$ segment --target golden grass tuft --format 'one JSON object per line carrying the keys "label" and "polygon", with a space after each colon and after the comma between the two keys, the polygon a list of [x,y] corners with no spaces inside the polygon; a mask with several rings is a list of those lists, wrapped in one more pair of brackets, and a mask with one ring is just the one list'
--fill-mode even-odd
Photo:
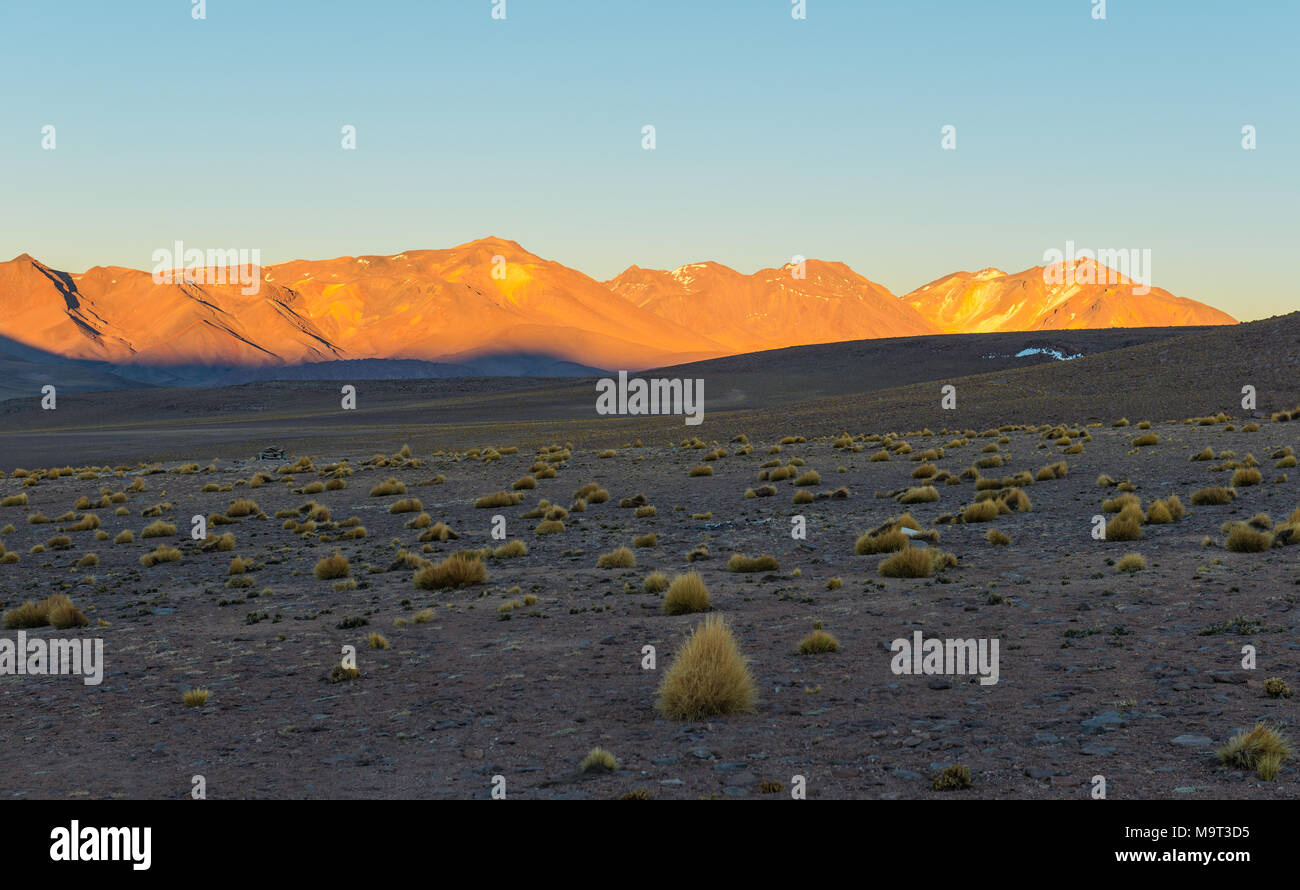
{"label": "golden grass tuft", "polygon": [[193,707],[201,707],[207,703],[211,692],[207,688],[196,687],[186,690],[183,694],[183,701],[186,706]]}
{"label": "golden grass tuft", "polygon": [[498,559],[519,558],[528,554],[527,546],[525,542],[519,539],[515,539],[497,547],[493,551],[493,557]]}
{"label": "golden grass tuft", "polygon": [[617,758],[610,752],[600,747],[596,747],[591,749],[581,762],[580,772],[585,774],[602,773],[611,773],[617,770],[618,766]]}
{"label": "golden grass tuft", "polygon": [[1191,497],[1191,503],[1196,506],[1219,506],[1231,503],[1235,497],[1235,493],[1228,489],[1218,486],[1212,486],[1195,491]]}
{"label": "golden grass tuft", "polygon": [[710,599],[708,589],[699,573],[691,572],[676,576],[668,586],[662,605],[663,614],[677,615],[707,611],[710,607]]}
{"label": "golden grass tuft", "polygon": [[658,691],[657,710],[667,718],[682,721],[691,721],[733,713],[753,713],[757,696],[755,682],[749,670],[748,661],[741,653],[731,630],[721,616],[708,616],[692,632],[682,645],[665,674]]}
{"label": "golden grass tuft", "polygon": [[141,565],[147,568],[157,565],[164,562],[173,562],[182,560],[182,554],[178,549],[164,545],[158,547],[153,551],[140,557],[140,561]]}
{"label": "golden grass tuft", "polygon": [[1146,561],[1139,553],[1129,553],[1120,558],[1116,563],[1116,570],[1120,572],[1135,573],[1146,568]]}
{"label": "golden grass tuft", "polygon": [[730,558],[727,571],[739,573],[747,573],[779,570],[779,563],[775,558],[769,555],[765,555],[754,557],[749,557],[736,553]]}
{"label": "golden grass tuft", "polygon": [[1262,480],[1262,476],[1259,470],[1249,467],[1243,467],[1236,470],[1232,477],[1231,483],[1232,487],[1258,485]]}
{"label": "golden grass tuft", "polygon": [[1257,530],[1244,523],[1237,523],[1232,526],[1227,535],[1224,546],[1228,550],[1234,552],[1261,552],[1270,548],[1273,541],[1273,535],[1266,531]]}
{"label": "golden grass tuft", "polygon": [[391,505],[388,512],[391,514],[418,513],[422,511],[423,507],[421,501],[415,498],[404,498]]}
{"label": "golden grass tuft", "polygon": [[997,546],[1006,546],[1010,544],[1011,540],[1006,534],[995,528],[991,528],[986,533],[986,540],[991,544]]}
{"label": "golden grass tuft", "polygon": [[642,590],[648,594],[653,594],[661,592],[669,587],[669,578],[664,573],[656,571],[647,576],[643,581],[642,586]]}
{"label": "golden grass tuft", "polygon": [[1130,541],[1139,539],[1141,535],[1141,522],[1132,515],[1120,515],[1107,522],[1105,528],[1105,540],[1110,541]]}
{"label": "golden grass tuft", "polygon": [[1216,752],[1221,764],[1241,769],[1254,770],[1264,781],[1273,781],[1282,764],[1294,753],[1290,742],[1279,730],[1261,721],[1249,731],[1241,730]]}
{"label": "golden grass tuft", "polygon": [[839,644],[836,638],[824,630],[817,629],[801,640],[797,648],[798,653],[804,655],[830,653],[838,651]]}
{"label": "golden grass tuft", "polygon": [[414,573],[413,582],[419,588],[432,590],[463,587],[485,582],[488,577],[485,564],[472,553],[455,553],[439,563],[422,567]]}
{"label": "golden grass tuft", "polygon": [[141,534],[141,538],[163,537],[174,536],[176,533],[176,526],[158,519],[144,528]]}
{"label": "golden grass tuft", "polygon": [[984,522],[996,519],[1000,514],[998,504],[992,500],[973,503],[966,508],[961,515],[961,521],[965,523]]}
{"label": "golden grass tuft", "polygon": [[626,546],[620,546],[614,550],[601,555],[597,561],[597,568],[630,568],[635,566],[636,560],[634,552]]}
{"label": "golden grass tuft", "polygon": [[336,551],[333,555],[322,559],[315,564],[313,573],[316,578],[322,580],[330,580],[348,577],[350,573],[350,564],[348,558]]}

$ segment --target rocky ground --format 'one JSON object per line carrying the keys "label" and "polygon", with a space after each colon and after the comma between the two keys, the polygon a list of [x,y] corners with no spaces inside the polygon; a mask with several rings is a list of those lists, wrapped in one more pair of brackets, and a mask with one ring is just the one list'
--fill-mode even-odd
{"label": "rocky ground", "polygon": [[[0,677],[0,716],[8,730],[0,787],[5,798],[185,797],[200,774],[211,798],[487,797],[498,775],[512,798],[616,797],[640,788],[656,798],[763,797],[762,784],[805,776],[809,798],[1013,797],[1087,798],[1098,775],[1114,798],[1300,798],[1294,759],[1271,781],[1217,764],[1213,751],[1236,731],[1268,719],[1295,733],[1297,700],[1266,695],[1268,677],[1300,687],[1298,546],[1246,553],[1225,550],[1223,524],[1267,512],[1280,525],[1300,503],[1297,469],[1275,468],[1274,452],[1295,445],[1300,424],[1152,422],[1158,445],[1134,447],[1135,425],[1068,427],[1075,454],[1041,427],[966,437],[958,430],[898,434],[914,451],[873,462],[882,429],[850,427],[848,448],[829,425],[784,430],[809,441],[782,445],[756,434],[749,454],[730,437],[752,431],[714,419],[679,434],[707,438],[707,448],[616,438],[550,462],[534,445],[486,461],[484,453],[290,454],[284,461],[216,460],[100,469],[25,483],[8,465],[0,495],[28,494],[27,505],[0,507],[0,541],[19,561],[0,565],[3,608],[65,592],[91,621],[87,628],[29,630],[30,635],[103,638],[107,672],[97,688],[72,677]],[[760,693],[756,712],[682,724],[655,713],[656,684],[700,615],[663,616],[660,595],[641,592],[644,576],[699,571],[748,659]],[[903,506],[884,495],[913,484],[920,451],[943,448],[937,467],[957,475],[993,444],[1005,465],[981,472],[1002,477],[1067,460],[1067,475],[1023,486],[1033,508],[984,522],[933,524],[976,499],[973,481],[936,485],[939,501]],[[889,642],[919,630],[927,637],[999,639],[1000,682],[981,686],[974,677],[894,675]],[[931,578],[882,578],[879,556],[855,556],[854,540],[906,508],[958,562]],[[439,593],[415,587],[412,568],[395,565],[399,548],[435,563],[454,551],[502,544],[490,536],[494,514],[529,551],[519,559],[486,559],[487,582]],[[1177,493],[1188,514],[1125,543],[1092,540],[1092,518],[1117,490],[1097,487],[1100,473],[1132,484],[1142,504]],[[192,516],[225,512],[236,498],[254,499],[261,514],[209,529],[234,535],[234,549],[205,551],[187,535]],[[569,508],[579,487],[594,481],[612,497],[568,516],[563,533],[540,536],[526,514],[542,499]],[[1231,481],[1228,461],[1256,457],[1263,477],[1225,506],[1192,506],[1194,490]],[[538,460],[556,468],[515,506],[480,510],[473,502],[526,476]],[[426,545],[391,506],[405,496],[460,537]],[[769,460],[819,473],[817,485],[774,482],[775,496],[745,498]],[[658,544],[637,548],[634,568],[598,569],[598,556],[652,531]],[[950,793],[930,790],[932,773],[953,762],[970,767],[973,787]],[[819,620],[841,643],[838,653],[799,656],[795,647]],[[314,500],[331,518],[299,534],[274,517]],[[313,565],[336,551],[349,558],[351,584],[313,578]],[[618,771],[597,777],[577,772],[584,754],[598,745],[619,758]],[[731,554],[772,554],[780,568],[752,574],[727,571]],[[346,644],[357,647],[358,678],[329,682]],[[144,568],[139,558],[162,543],[181,550],[181,560]],[[482,443],[500,448],[518,443],[509,426],[482,427]],[[151,506],[178,532],[143,540]],[[64,532],[68,512],[98,516],[100,529]],[[618,501],[641,493],[657,513],[639,518]],[[1133,575],[1116,571],[1117,559],[1138,552],[1148,565]],[[793,504],[795,492],[828,493],[845,486],[850,496]],[[190,708],[181,699],[192,686],[211,690],[206,704]],[[391,476],[406,493],[370,496],[371,488]],[[358,517],[366,537],[338,540],[349,517]],[[687,475],[716,446],[712,477]],[[807,517],[807,539],[791,539],[793,515]],[[345,487],[308,494],[304,486],[337,478]],[[62,534],[72,539],[67,549],[30,550]],[[643,646],[657,647],[657,670],[642,669]],[[245,576],[227,574],[235,555],[252,562]],[[1244,645],[1257,647],[1257,668],[1242,669]],[[991,526],[1011,538],[1002,548],[985,540]],[[369,648],[369,633],[382,633],[391,648]],[[277,473],[305,456],[313,469]],[[324,469],[346,457],[350,476]],[[1215,461],[1188,460],[1208,445]],[[249,487],[259,470],[274,480]],[[56,522],[28,524],[36,511]],[[99,564],[76,567],[91,552]]]}

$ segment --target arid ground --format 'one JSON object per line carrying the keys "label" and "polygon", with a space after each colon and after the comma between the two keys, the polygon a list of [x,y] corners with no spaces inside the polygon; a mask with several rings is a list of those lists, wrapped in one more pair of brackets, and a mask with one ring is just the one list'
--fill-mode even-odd
{"label": "arid ground", "polygon": [[[3,403],[0,497],[23,500],[0,509],[3,609],[65,593],[88,618],[87,627],[28,629],[29,635],[103,638],[106,672],[97,688],[72,677],[0,677],[0,717],[9,730],[0,775],[4,798],[183,798],[201,774],[211,798],[487,797],[498,775],[512,798],[615,798],[642,788],[653,798],[779,797],[802,775],[810,798],[1087,798],[1100,775],[1110,798],[1300,798],[1294,759],[1272,780],[1218,762],[1214,751],[1238,731],[1268,720],[1296,738],[1297,700],[1267,693],[1270,677],[1300,687],[1300,570],[1289,518],[1300,505],[1300,468],[1292,466],[1300,423],[1274,418],[1300,404],[1294,369],[1300,325],[1293,316],[1238,327],[1173,335],[1066,362],[960,366],[961,376],[787,349],[763,366],[691,370],[723,404],[695,428],[677,418],[603,419],[592,414],[590,382],[386,382],[362,389],[356,413],[337,410],[337,384],[260,384],[217,390],[139,390],[71,396],[43,414],[32,399]],[[703,614],[662,615],[663,594],[643,592],[645,577],[698,571],[749,663],[759,693],[755,710],[689,723],[656,712],[656,690],[675,652]],[[927,637],[1000,640],[1000,682],[981,686],[975,677],[894,675],[889,644],[918,630]],[[881,576],[884,553],[857,555],[856,540],[906,511],[956,563],[916,579]],[[477,550],[486,580],[440,591],[416,586],[418,566]],[[1122,485],[1139,502],[1136,540],[1094,540],[1092,528]],[[933,791],[932,775],[952,763],[970,768],[970,789]],[[839,641],[839,651],[801,656],[796,649],[818,622]],[[581,774],[578,764],[597,745],[619,758],[613,774]],[[773,556],[778,566],[751,574],[727,570],[732,554]],[[516,505],[479,508],[475,501],[527,478]],[[318,580],[314,566],[337,551],[350,564],[346,578]],[[541,500],[567,511],[561,532],[538,534]],[[985,522],[959,519],[977,499],[1014,504]],[[598,568],[599,557],[624,545],[635,553],[634,567]],[[356,646],[358,677],[331,677],[344,646]],[[1152,504],[1176,494],[1187,512],[1154,522]],[[1231,490],[1226,505],[1195,504],[1194,492],[1215,485]],[[938,499],[902,505],[892,495],[930,483]],[[1256,552],[1228,549],[1246,527],[1268,538]],[[574,509],[577,492],[591,482],[609,494]],[[141,565],[158,546],[176,548],[180,559]],[[511,541],[527,545],[523,557],[484,554]],[[957,408],[940,408],[940,384],[956,385]],[[284,460],[254,460],[261,445],[286,448]],[[209,540],[190,538],[193,516],[207,517]],[[440,521],[459,537],[420,541]],[[1242,386],[1258,388],[1258,408],[1240,406]],[[1135,552],[1146,567],[1120,572],[1119,559]],[[186,690],[209,689],[205,704],[186,705]],[[790,536],[795,515],[806,517],[806,540]],[[643,646],[656,647],[657,669],[643,669]],[[495,515],[504,516],[505,540],[491,537]],[[1241,666],[1246,645],[1256,647],[1256,668]],[[421,502],[411,512],[390,512],[404,498]],[[794,463],[790,479],[760,478]]]}

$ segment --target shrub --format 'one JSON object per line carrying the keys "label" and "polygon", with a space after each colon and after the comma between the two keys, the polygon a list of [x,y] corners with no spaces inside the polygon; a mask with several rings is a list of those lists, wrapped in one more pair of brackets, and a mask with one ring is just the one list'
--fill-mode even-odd
{"label": "shrub", "polygon": [[522,496],[501,490],[497,492],[481,497],[475,501],[474,507],[482,509],[495,508],[511,506],[518,504]]}
{"label": "shrub", "polygon": [[858,555],[869,555],[886,552],[892,552],[900,550],[908,545],[908,537],[896,528],[876,534],[867,533],[859,537],[855,543],[854,552]]}
{"label": "shrub", "polygon": [[813,470],[808,470],[796,478],[794,482],[795,486],[810,486],[820,484],[821,479],[819,474]]}
{"label": "shrub", "polygon": [[540,535],[560,533],[565,530],[565,526],[563,522],[558,520],[543,520],[534,529],[535,534]]}
{"label": "shrub", "polygon": [[600,747],[595,747],[585,756],[580,766],[580,773],[607,773],[614,772],[618,766],[618,761],[612,753]]}
{"label": "shrub", "polygon": [[699,573],[692,572],[676,576],[668,587],[662,606],[663,614],[676,615],[707,611],[710,607],[710,600],[707,588]]}
{"label": "shrub", "polygon": [[99,562],[99,559],[97,555],[93,553],[88,553],[80,558],[76,564],[77,568],[83,568],[96,566]]}
{"label": "shrub", "polygon": [[961,520],[966,523],[990,521],[997,518],[1001,513],[996,502],[989,500],[970,504],[962,513]]}
{"label": "shrub", "polygon": [[647,533],[647,534],[635,537],[633,541],[633,545],[638,548],[648,548],[657,546],[657,535],[654,533]]}
{"label": "shrub", "polygon": [[691,477],[705,477],[714,475],[714,471],[712,466],[706,464],[702,464],[692,467],[689,471],[688,475]]}
{"label": "shrub", "polygon": [[422,543],[434,541],[444,542],[452,539],[456,539],[460,536],[447,525],[440,521],[427,528],[418,536],[417,540]]}
{"label": "shrub", "polygon": [[18,494],[9,496],[0,501],[0,507],[7,507],[24,506],[28,504],[28,495],[25,491]]}
{"label": "shrub", "polygon": [[953,764],[945,767],[934,775],[931,784],[932,790],[943,791],[962,790],[972,787],[972,779],[970,769],[960,764]]}
{"label": "shrub", "polygon": [[838,651],[839,645],[835,637],[821,629],[817,629],[800,641],[797,651],[804,655],[829,653]]}
{"label": "shrub", "polygon": [[1146,522],[1153,524],[1166,524],[1173,521],[1172,515],[1165,501],[1157,500],[1148,506],[1146,514]]}
{"label": "shrub", "polygon": [[406,490],[405,485],[401,482],[394,478],[390,477],[372,488],[369,492],[369,496],[374,497],[385,496],[397,494],[404,494]]}
{"label": "shrub", "polygon": [[909,488],[897,497],[898,502],[902,504],[909,504],[933,502],[939,500],[939,494],[933,486],[928,486]]}
{"label": "shrub", "polygon": [[516,491],[536,489],[538,482],[532,475],[526,475],[512,484],[512,489]]}
{"label": "shrub", "polygon": [[389,514],[414,513],[419,513],[423,508],[420,500],[413,498],[406,498],[396,502],[389,507]]}
{"label": "shrub", "polygon": [[728,565],[728,571],[740,573],[747,573],[769,571],[776,571],[780,568],[778,561],[773,557],[769,555],[750,557],[737,553],[730,558]]}
{"label": "shrub", "polygon": [[669,579],[664,573],[656,571],[647,576],[643,581],[642,588],[645,593],[652,594],[658,593],[666,589],[669,585]]}
{"label": "shrub", "polygon": [[40,627],[52,624],[56,627],[63,628],[83,625],[90,623],[65,594],[52,594],[40,601],[27,601],[21,606],[5,613],[3,621],[5,627],[11,629],[19,629]]}
{"label": "shrub", "polygon": [[1144,447],[1157,445],[1159,441],[1158,435],[1151,433],[1146,433],[1135,438],[1132,443],[1136,447]]}
{"label": "shrub", "polygon": [[878,568],[879,573],[884,577],[907,578],[930,577],[937,570],[955,564],[955,559],[948,554],[933,548],[916,548],[907,546],[881,562]]}
{"label": "shrub", "polygon": [[144,555],[140,559],[141,565],[147,568],[165,562],[173,562],[181,560],[182,556],[179,550],[175,548],[163,545],[158,547],[153,551]]}
{"label": "shrub", "polygon": [[525,542],[518,539],[514,539],[496,548],[493,552],[494,558],[502,559],[507,558],[519,558],[527,555],[527,546]]}
{"label": "shrub", "polygon": [[313,573],[316,578],[322,580],[330,580],[348,577],[350,573],[350,565],[347,557],[335,551],[332,556],[321,559],[314,566]]}
{"label": "shrub", "polygon": [[186,690],[183,694],[183,701],[186,706],[193,707],[200,707],[206,704],[210,695],[210,691],[205,688],[197,687]]}
{"label": "shrub", "polygon": [[1262,780],[1271,781],[1276,778],[1277,772],[1283,762],[1291,756],[1292,748],[1288,739],[1277,730],[1261,721],[1253,729],[1240,731],[1216,752],[1221,763],[1239,769],[1256,770]]}
{"label": "shrub", "polygon": [[160,519],[150,524],[144,528],[141,534],[143,538],[174,536],[176,533],[176,526],[165,522]]}
{"label": "shrub", "polygon": [[1116,570],[1122,572],[1135,573],[1146,568],[1146,561],[1140,554],[1134,553],[1129,553],[1119,559],[1116,563]]}
{"label": "shrub", "polygon": [[121,544],[132,543],[134,540],[134,532],[128,529],[119,533],[114,539],[114,544]]}
{"label": "shrub", "polygon": [[1272,544],[1273,536],[1269,532],[1257,530],[1244,523],[1235,523],[1228,533],[1224,546],[1227,550],[1235,552],[1261,552],[1270,548]]}
{"label": "shrub", "polygon": [[1232,492],[1219,486],[1213,486],[1198,490],[1191,495],[1191,504],[1198,506],[1223,505],[1230,504],[1236,495]]}
{"label": "shrub", "polygon": [[597,568],[630,568],[635,566],[636,562],[635,555],[631,549],[622,546],[602,555],[597,560]]}
{"label": "shrub", "polygon": [[1107,522],[1105,528],[1105,540],[1110,541],[1127,541],[1136,540],[1141,537],[1141,522],[1129,515],[1120,515]]}
{"label": "shrub", "polygon": [[1231,482],[1232,487],[1256,485],[1260,483],[1262,478],[1261,473],[1256,469],[1248,467],[1244,467],[1236,470],[1233,475]]}
{"label": "shrub", "polygon": [[1005,546],[1010,544],[1011,540],[1006,534],[995,528],[990,528],[986,534],[986,540],[991,544],[998,546]]}
{"label": "shrub", "polygon": [[431,590],[462,587],[485,582],[487,578],[486,566],[473,553],[455,553],[436,565],[427,565],[414,572],[413,581],[416,587]]}
{"label": "shrub", "polygon": [[733,713],[754,712],[756,699],[756,687],[746,659],[740,652],[730,628],[720,616],[708,616],[693,631],[680,648],[665,674],[658,691],[657,709],[668,719],[691,721]]}

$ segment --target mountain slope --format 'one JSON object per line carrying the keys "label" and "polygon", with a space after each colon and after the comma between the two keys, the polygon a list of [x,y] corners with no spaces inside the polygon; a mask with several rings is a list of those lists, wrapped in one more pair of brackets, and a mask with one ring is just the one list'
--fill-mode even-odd
{"label": "mountain slope", "polygon": [[634,305],[676,323],[697,330],[737,353],[829,342],[929,334],[938,331],[912,307],[905,304],[885,288],[856,273],[845,264],[807,260],[804,278],[795,278],[793,265],[764,269],[748,276],[713,262],[690,264],[671,271],[642,269],[634,265],[606,284],[611,290]]}
{"label": "mountain slope", "polygon": [[1236,324],[1235,319],[1214,308],[1154,287],[1147,293],[1134,293],[1134,282],[1087,259],[1077,263],[1033,267],[1013,275],[992,268],[973,273],[960,272],[936,280],[904,296],[902,300],[932,322],[943,333],[967,333],[1120,327],[1186,326]]}

